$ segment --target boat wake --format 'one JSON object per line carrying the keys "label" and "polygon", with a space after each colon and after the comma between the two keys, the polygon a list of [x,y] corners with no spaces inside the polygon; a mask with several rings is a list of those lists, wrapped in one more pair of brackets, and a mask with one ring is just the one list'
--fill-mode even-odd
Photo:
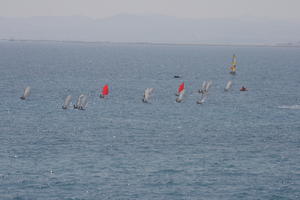
{"label": "boat wake", "polygon": [[296,109],[300,109],[300,105],[289,105],[291,106],[287,105],[281,105],[283,106],[278,106],[278,108],[285,109],[294,109],[292,110]]}

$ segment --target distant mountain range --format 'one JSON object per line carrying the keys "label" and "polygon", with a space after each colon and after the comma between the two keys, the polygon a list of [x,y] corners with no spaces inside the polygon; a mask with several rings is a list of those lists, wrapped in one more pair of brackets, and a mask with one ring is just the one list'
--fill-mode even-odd
{"label": "distant mountain range", "polygon": [[295,43],[299,44],[300,38],[300,22],[282,21],[247,17],[235,19],[185,19],[173,17],[157,15],[135,15],[124,14],[102,19],[94,19],[80,16],[60,17],[44,17],[12,18],[0,17],[0,39],[48,40],[71,41],[80,41],[119,42],[140,42],[163,43],[194,43],[217,44],[271,44],[280,43],[284,44]]}

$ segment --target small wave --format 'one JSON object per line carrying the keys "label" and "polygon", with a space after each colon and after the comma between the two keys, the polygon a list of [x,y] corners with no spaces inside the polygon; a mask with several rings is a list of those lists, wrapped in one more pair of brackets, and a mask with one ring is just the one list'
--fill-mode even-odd
{"label": "small wave", "polygon": [[281,105],[283,106],[279,106],[278,108],[285,109],[300,109],[300,105],[289,105],[291,106],[287,105]]}
{"label": "small wave", "polygon": [[156,171],[155,171],[152,173],[157,174],[173,174],[180,173],[184,172],[184,170],[180,170],[170,169],[164,169]]}

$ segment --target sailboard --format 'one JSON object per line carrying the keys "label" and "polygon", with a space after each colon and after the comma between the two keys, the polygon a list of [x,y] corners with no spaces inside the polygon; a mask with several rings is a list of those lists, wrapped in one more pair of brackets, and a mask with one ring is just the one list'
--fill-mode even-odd
{"label": "sailboard", "polygon": [[78,108],[80,110],[85,110],[86,107],[88,102],[87,101],[87,97],[88,96],[84,95],[81,100],[80,103],[80,104]]}
{"label": "sailboard", "polygon": [[228,91],[231,87],[232,85],[232,81],[230,81],[232,80],[228,81],[225,88],[224,87],[224,91]]}
{"label": "sailboard", "polygon": [[150,97],[154,90],[154,88],[146,88],[144,92],[143,102],[146,103],[148,103]]}
{"label": "sailboard", "polygon": [[205,89],[206,94],[207,93],[212,84],[212,81],[210,80],[206,82]]}
{"label": "sailboard", "polygon": [[180,91],[179,95],[176,99],[176,102],[179,103],[183,101],[183,97],[185,92],[185,89],[184,89]]}
{"label": "sailboard", "polygon": [[181,92],[185,89],[185,85],[183,81],[179,86],[178,89],[177,94],[176,92],[176,96],[179,96]]}
{"label": "sailboard", "polygon": [[63,109],[67,109],[69,106],[71,102],[72,98],[71,94],[70,96],[69,94],[66,98],[62,107]]}
{"label": "sailboard", "polygon": [[24,100],[30,95],[31,89],[29,86],[25,88],[24,91],[23,95],[19,98],[23,100]]}
{"label": "sailboard", "polygon": [[84,96],[82,93],[78,98],[76,104],[74,104],[74,109],[79,109],[80,105],[81,105],[82,99]]}
{"label": "sailboard", "polygon": [[231,74],[235,75],[236,73],[237,62],[237,58],[235,54],[234,54],[232,58],[232,61],[230,69],[230,74]]}

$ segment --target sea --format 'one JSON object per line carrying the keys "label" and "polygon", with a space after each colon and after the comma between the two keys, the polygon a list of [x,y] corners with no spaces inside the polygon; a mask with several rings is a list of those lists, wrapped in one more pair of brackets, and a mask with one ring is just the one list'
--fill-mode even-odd
{"label": "sea", "polygon": [[[300,200],[300,48],[284,47],[215,46],[158,44],[133,44],[31,41],[0,41],[0,200],[7,200],[170,200]],[[196,103],[202,96],[198,93],[203,81],[213,81],[205,103],[201,104]],[[85,110],[72,109],[80,94],[88,95],[88,104]],[[175,93],[183,81],[186,90],[183,102],[177,104]],[[230,75],[229,70],[233,54],[237,55],[237,75]],[[155,88],[148,103],[142,103],[145,88]],[[109,84],[110,94],[105,98],[100,100],[99,95],[104,84]],[[66,95],[72,95],[72,105],[66,110],[61,109]],[[26,86],[31,86],[31,95],[25,100],[20,99]],[[234,83],[228,92],[224,92],[224,88],[229,79]],[[242,86],[248,87],[248,92],[239,92]]]}

